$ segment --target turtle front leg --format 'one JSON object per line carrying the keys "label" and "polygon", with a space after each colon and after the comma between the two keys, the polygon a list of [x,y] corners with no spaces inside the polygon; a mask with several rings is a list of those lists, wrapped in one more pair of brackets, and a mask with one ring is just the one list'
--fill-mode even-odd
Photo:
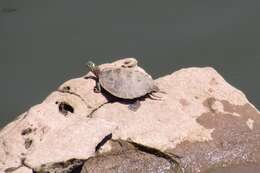
{"label": "turtle front leg", "polygon": [[94,89],[95,94],[96,93],[100,93],[101,91],[101,85],[99,81],[98,82],[97,80],[96,85]]}

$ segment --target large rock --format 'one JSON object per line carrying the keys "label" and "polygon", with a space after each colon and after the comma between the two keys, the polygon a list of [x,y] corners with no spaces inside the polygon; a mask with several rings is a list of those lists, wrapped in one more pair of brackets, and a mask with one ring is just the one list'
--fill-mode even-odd
{"label": "large rock", "polygon": [[[254,164],[259,163],[260,155],[260,119],[259,112],[247,99],[243,93],[230,85],[211,67],[204,68],[188,68],[177,71],[170,75],[160,78],[155,81],[159,88],[164,92],[154,93],[163,98],[159,100],[154,100],[147,97],[141,99],[141,107],[136,111],[130,111],[129,106],[130,102],[121,99],[117,99],[107,93],[102,94],[93,92],[95,81],[93,76],[90,72],[85,76],[67,81],[51,94],[41,103],[31,108],[0,131],[0,172],[31,172],[32,170],[46,172],[68,172],[86,161],[83,172],[106,172],[118,170],[133,172],[137,170],[141,172],[174,172],[181,170],[188,172],[202,172],[217,167],[225,167],[247,163]],[[116,153],[111,141],[120,140],[135,146]],[[110,64],[104,64],[100,68],[113,67],[120,67],[127,61],[136,61],[130,58],[120,60]],[[132,67],[139,71],[146,72],[139,67]],[[160,170],[155,163],[160,163]],[[134,162],[136,169],[131,168]],[[170,164],[173,169],[168,169]],[[146,160],[146,166],[142,160]]]}

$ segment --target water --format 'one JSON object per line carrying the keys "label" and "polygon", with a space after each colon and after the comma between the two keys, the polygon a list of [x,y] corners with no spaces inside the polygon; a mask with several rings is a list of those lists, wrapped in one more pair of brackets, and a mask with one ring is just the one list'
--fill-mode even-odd
{"label": "water", "polygon": [[195,66],[212,66],[234,86],[244,91],[248,98],[256,107],[260,108],[260,97],[258,93],[260,83],[258,79],[260,60],[260,2],[256,0],[246,1],[242,0],[194,1],[150,1],[146,0],[140,1],[135,0],[129,1],[93,1],[47,0],[43,1],[27,0],[0,0],[0,66],[1,92],[0,127],[4,125],[26,110],[31,106],[41,102],[47,95],[65,81],[82,75],[86,73],[85,62],[91,59],[99,64],[112,61],[121,56],[131,56],[138,57],[140,65],[156,78],[170,73],[181,68]]}

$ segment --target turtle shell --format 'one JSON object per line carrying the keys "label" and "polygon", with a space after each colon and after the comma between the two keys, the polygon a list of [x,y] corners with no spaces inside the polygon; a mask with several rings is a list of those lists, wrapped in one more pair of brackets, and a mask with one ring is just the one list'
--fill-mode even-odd
{"label": "turtle shell", "polygon": [[101,71],[99,75],[99,81],[102,87],[111,94],[117,97],[125,99],[132,99],[140,97],[145,95],[155,90],[156,87],[152,78],[148,75],[142,72],[136,70],[125,68],[109,68]]}

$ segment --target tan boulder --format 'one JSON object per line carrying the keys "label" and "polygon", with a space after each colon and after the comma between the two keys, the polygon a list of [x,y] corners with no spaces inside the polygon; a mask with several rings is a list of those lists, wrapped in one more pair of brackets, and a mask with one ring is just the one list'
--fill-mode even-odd
{"label": "tan boulder", "polygon": [[[67,81],[51,94],[41,103],[31,108],[0,131],[0,172],[6,171],[13,172],[25,167],[29,170],[57,172],[68,172],[85,161],[89,168],[95,167],[99,162],[94,159],[113,154],[113,147],[110,140],[121,140],[138,146],[134,150],[138,153],[140,148],[147,148],[140,154],[132,153],[133,159],[137,155],[155,163],[156,153],[161,153],[166,160],[173,156],[172,160],[176,160],[180,168],[188,172],[201,172],[216,167],[224,167],[244,163],[259,163],[260,155],[260,136],[258,132],[260,127],[259,111],[249,102],[243,93],[226,82],[213,68],[207,67],[203,68],[190,68],[182,69],[171,74],[155,80],[162,93],[154,93],[162,98],[161,100],[154,100],[147,97],[140,99],[141,105],[137,111],[131,111],[128,106],[130,102],[104,94],[94,92],[95,81],[93,76],[90,72],[85,76]],[[135,61],[135,59],[123,59],[110,64],[103,64],[100,68],[113,67],[121,67],[127,61]],[[121,158],[116,158],[113,162],[117,162],[122,163]],[[106,172],[107,161],[104,161],[104,172]],[[155,164],[148,169],[155,170],[157,166]],[[133,67],[145,73],[139,66]],[[169,164],[161,160],[161,164]],[[123,158],[127,156],[120,153]],[[126,160],[126,164],[131,163]]]}

